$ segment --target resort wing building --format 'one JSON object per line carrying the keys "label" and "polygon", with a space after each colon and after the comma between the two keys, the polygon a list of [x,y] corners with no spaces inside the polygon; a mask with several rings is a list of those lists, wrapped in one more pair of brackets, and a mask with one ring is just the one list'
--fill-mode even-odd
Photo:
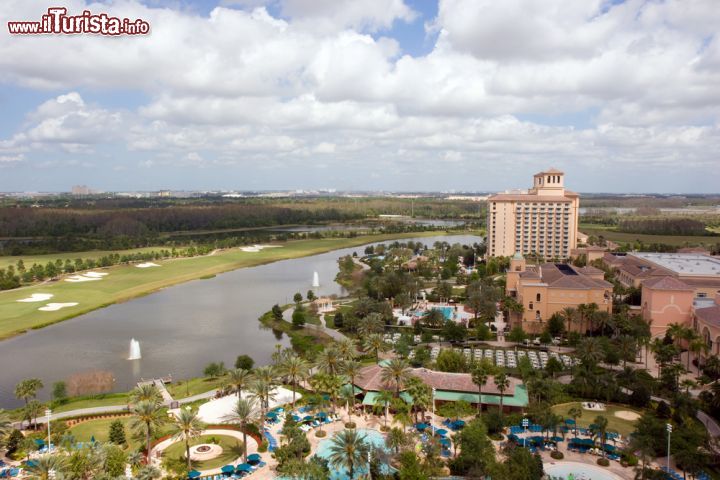
{"label": "resort wing building", "polygon": [[[425,368],[415,368],[410,370],[410,375],[418,378],[434,390],[434,398],[436,406],[446,402],[465,401],[476,406],[480,401],[484,406],[491,405],[500,405],[501,394],[497,388],[491,376],[483,389],[482,397],[479,396],[477,385],[473,383],[471,374],[465,373],[453,373],[430,370]],[[379,392],[385,390],[395,390],[395,385],[384,382],[382,373],[383,367],[379,365],[373,365],[362,368],[355,380],[354,386],[358,394],[362,394],[362,405],[374,406]],[[509,386],[502,394],[502,402],[504,411],[520,411],[528,405],[528,396],[526,388],[519,379],[508,377]],[[401,384],[401,397],[412,404],[412,398],[403,389]]]}
{"label": "resort wing building", "polygon": [[577,247],[577,232],[579,208],[579,194],[564,189],[564,173],[558,170],[552,169],[534,175],[533,187],[525,191],[511,191],[494,195],[488,198],[487,235],[488,256],[513,256],[516,252],[524,255],[537,254],[545,258],[568,258],[571,250]]}
{"label": "resort wing building", "polygon": [[[506,295],[515,298],[524,308],[523,314],[511,313],[509,320],[512,326],[521,326],[526,332],[539,333],[544,329],[544,323],[554,314],[560,312],[566,307],[576,308],[581,304],[596,304],[599,311],[612,312],[612,284],[604,280],[604,271],[590,266],[578,267],[568,264],[545,263],[538,265],[526,265],[526,261],[521,254],[516,253],[511,260],[510,267],[507,272]],[[577,324],[570,327],[576,328]]]}

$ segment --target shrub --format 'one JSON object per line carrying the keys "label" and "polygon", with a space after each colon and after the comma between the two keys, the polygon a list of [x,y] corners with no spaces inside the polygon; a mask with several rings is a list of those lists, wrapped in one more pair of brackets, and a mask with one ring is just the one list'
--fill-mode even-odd
{"label": "shrub", "polygon": [[235,368],[240,369],[248,370],[252,370],[254,364],[254,360],[250,356],[246,355],[239,355],[235,362]]}
{"label": "shrub", "polygon": [[263,440],[261,444],[258,447],[258,453],[263,453],[267,452],[269,446],[267,441],[265,440]]}
{"label": "shrub", "polygon": [[609,466],[610,463],[608,459],[604,458],[600,458],[597,460],[597,464],[601,466],[605,467]]}
{"label": "shrub", "polygon": [[564,458],[564,454],[562,452],[558,451],[552,451],[550,454],[550,456],[554,459],[558,460],[562,460]]}
{"label": "shrub", "polygon": [[319,438],[322,438],[326,436],[327,434],[327,432],[323,430],[318,430],[315,432],[315,436]]}
{"label": "shrub", "polygon": [[127,444],[125,431],[123,422],[120,420],[114,420],[109,427],[109,441],[117,445],[124,445],[126,442]]}

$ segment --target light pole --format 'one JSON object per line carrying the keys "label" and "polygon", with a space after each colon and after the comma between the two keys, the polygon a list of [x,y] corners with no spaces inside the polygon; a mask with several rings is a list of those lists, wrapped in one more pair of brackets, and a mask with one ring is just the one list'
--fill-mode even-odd
{"label": "light pole", "polygon": [[52,411],[48,407],[45,411],[46,421],[47,419],[47,425],[48,453],[50,453],[51,445],[51,430],[50,432],[51,427],[50,424]]}
{"label": "light pole", "polygon": [[524,430],[523,447],[526,448],[527,430],[527,428],[529,424],[529,420],[527,418],[523,418],[522,423]]}
{"label": "light pole", "polygon": [[433,422],[435,414],[435,398],[436,390],[433,386],[432,391],[432,412],[431,425],[432,435],[434,438],[435,430],[434,424]]}
{"label": "light pole", "polygon": [[672,424],[668,423],[667,425],[666,423],[667,437],[667,471],[670,472],[670,448],[671,434],[673,429]]}

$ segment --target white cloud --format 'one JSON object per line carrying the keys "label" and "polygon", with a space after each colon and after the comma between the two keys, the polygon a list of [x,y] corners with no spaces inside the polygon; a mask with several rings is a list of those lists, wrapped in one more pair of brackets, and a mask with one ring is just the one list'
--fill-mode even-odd
{"label": "white cloud", "polygon": [[[12,157],[31,150],[89,153],[109,143],[125,146],[127,155],[170,153],[166,158],[134,159],[131,164],[157,165],[174,158],[187,165],[252,164],[258,167],[300,164],[319,154],[325,166],[372,165],[394,173],[421,172],[437,161],[468,169],[490,161],[501,170],[516,165],[548,162],[559,167],[577,165],[665,165],[684,160],[693,168],[705,169],[716,165],[720,118],[720,10],[714,0],[648,2],[633,0],[612,6],[608,1],[440,0],[438,17],[427,23],[439,34],[431,52],[418,58],[402,54],[401,44],[387,30],[397,22],[412,22],[418,15],[401,0],[251,0],[227,1],[204,17],[187,10],[148,6],[129,0],[108,5],[94,4],[89,9],[150,21],[153,33],[147,37],[107,38],[88,36],[15,37],[0,32],[0,80],[39,89],[50,88],[68,92],[45,102],[18,122],[18,133],[0,142],[0,155]],[[133,112],[87,103],[78,92],[90,89],[110,94],[117,89],[142,91],[150,100]],[[37,19],[46,6],[17,0],[0,3],[0,18]],[[86,8],[82,0],[68,1],[71,13]],[[270,15],[278,8],[282,19]]]}

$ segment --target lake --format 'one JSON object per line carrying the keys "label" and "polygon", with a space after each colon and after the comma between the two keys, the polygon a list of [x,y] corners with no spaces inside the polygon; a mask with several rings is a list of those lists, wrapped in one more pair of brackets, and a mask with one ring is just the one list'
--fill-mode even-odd
{"label": "lake", "polygon": [[[257,319],[274,304],[291,303],[294,293],[301,292],[304,296],[312,285],[313,272],[318,271],[321,287],[314,290],[317,295],[343,294],[341,287],[333,281],[338,271],[337,262],[338,257],[358,252],[361,256],[365,246],[337,250],[313,256],[275,262],[270,264],[227,272],[210,279],[192,281],[123,303],[117,304],[38,330],[0,342],[0,407],[13,408],[22,405],[13,395],[14,386],[22,379],[34,377],[41,378],[45,384],[39,399],[47,399],[53,382],[65,379],[75,373],[93,370],[111,371],[116,378],[115,391],[130,390],[140,378],[153,378],[170,374],[177,380],[201,375],[205,366],[211,361],[222,361],[231,368],[237,355],[248,354],[259,364],[268,363],[276,345],[290,346],[287,337],[261,326]],[[456,235],[405,239],[419,241],[430,246],[436,241],[470,244],[480,241],[480,237],[469,235]],[[131,337],[140,341],[142,360],[127,361]]]}

